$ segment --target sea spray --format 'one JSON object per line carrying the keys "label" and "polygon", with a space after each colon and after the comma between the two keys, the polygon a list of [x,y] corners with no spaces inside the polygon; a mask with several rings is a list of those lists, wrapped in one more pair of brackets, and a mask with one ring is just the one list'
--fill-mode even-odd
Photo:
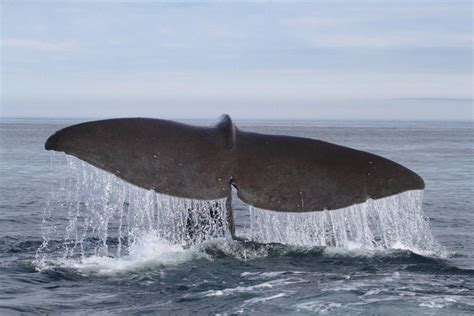
{"label": "sea spray", "polygon": [[336,210],[304,213],[277,212],[250,207],[251,239],[257,242],[267,243],[272,242],[301,246],[319,246],[371,250],[397,248],[410,250],[421,253],[441,255],[443,249],[434,238],[431,233],[428,219],[424,216],[421,208],[423,191],[415,190],[376,200],[371,199],[363,203]]}

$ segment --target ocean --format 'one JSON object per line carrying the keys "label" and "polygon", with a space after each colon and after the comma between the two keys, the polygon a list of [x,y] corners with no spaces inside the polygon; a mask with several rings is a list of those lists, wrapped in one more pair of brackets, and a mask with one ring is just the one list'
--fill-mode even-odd
{"label": "ocean", "polygon": [[[243,240],[232,241],[206,218],[198,218],[197,223],[207,223],[191,244],[184,240],[182,234],[183,211],[193,208],[197,217],[206,205],[192,200],[182,201],[136,188],[64,154],[44,151],[44,141],[56,130],[81,121],[64,119],[0,119],[0,315],[39,313],[52,314],[277,314],[430,314],[451,315],[474,314],[474,130],[471,122],[317,121],[279,121],[245,120],[235,122],[242,130],[315,138],[375,153],[396,161],[420,174],[426,182],[425,192],[410,192],[399,197],[347,210],[305,215],[298,218],[248,207],[234,196],[233,201],[237,233]],[[211,121],[184,121],[207,126]],[[212,201],[218,206],[223,201]]]}

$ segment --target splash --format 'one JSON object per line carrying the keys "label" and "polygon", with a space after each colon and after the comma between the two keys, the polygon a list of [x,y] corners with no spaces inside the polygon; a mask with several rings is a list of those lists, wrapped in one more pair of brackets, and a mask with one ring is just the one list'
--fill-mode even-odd
{"label": "splash", "polygon": [[275,242],[289,245],[335,247],[348,250],[361,249],[367,250],[390,249],[405,249],[420,253],[442,255],[443,249],[436,241],[431,233],[428,219],[424,217],[421,208],[423,191],[416,190],[377,200],[368,200],[367,202],[336,210],[328,211],[304,213],[274,212],[253,207],[250,207],[251,229],[251,240],[264,243]]}
{"label": "splash", "polygon": [[181,245],[177,245],[158,237],[156,231],[150,231],[141,238],[132,244],[129,248],[128,254],[117,257],[103,256],[95,255],[79,258],[81,259],[67,258],[60,258],[54,263],[61,268],[72,269],[84,275],[112,275],[130,272],[153,270],[160,267],[180,264],[195,259],[211,259],[206,254],[200,251],[198,247],[183,248]]}
{"label": "splash", "polygon": [[[49,260],[49,254],[59,254],[62,259],[83,259],[91,256],[120,258],[128,255],[127,260],[141,260],[137,254],[139,249],[149,248],[150,243],[157,242],[163,246],[156,251],[144,251],[143,253],[156,255],[161,250],[165,253],[170,252],[169,245],[175,245],[183,249],[210,239],[229,237],[226,216],[225,199],[211,200],[196,200],[173,197],[135,187],[108,173],[70,156],[66,156],[66,160],[61,159],[53,161],[53,170],[63,175],[56,186],[57,190],[53,191],[45,209],[43,221],[43,243],[37,253],[37,261]],[[56,153],[52,159],[58,158]],[[178,248],[173,248],[175,254]]]}

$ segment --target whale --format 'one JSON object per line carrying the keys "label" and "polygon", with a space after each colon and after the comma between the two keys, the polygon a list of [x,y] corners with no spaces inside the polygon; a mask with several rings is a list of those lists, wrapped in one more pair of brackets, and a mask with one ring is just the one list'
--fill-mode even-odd
{"label": "whale", "polygon": [[64,128],[51,135],[45,143],[45,149],[66,153],[108,172],[129,183],[145,189],[177,197],[205,200],[227,198],[227,220],[233,237],[235,233],[231,205],[232,186],[243,202],[258,208],[276,212],[314,212],[340,209],[372,199],[379,199],[412,190],[422,190],[426,187],[423,179],[415,172],[393,161],[375,154],[315,139],[281,135],[273,135],[250,132],[239,129],[228,115],[223,115],[214,126],[195,126],[169,120],[150,118],[118,118],[85,122]]}

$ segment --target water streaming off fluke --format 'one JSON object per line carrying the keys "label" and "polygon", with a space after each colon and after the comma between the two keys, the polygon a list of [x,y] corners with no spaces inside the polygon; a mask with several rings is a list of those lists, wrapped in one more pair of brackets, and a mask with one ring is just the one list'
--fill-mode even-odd
{"label": "water streaming off fluke", "polygon": [[336,210],[319,212],[303,213],[272,212],[250,206],[251,228],[251,238],[255,241],[266,243],[273,242],[295,245],[308,246],[320,246],[339,247],[349,249],[359,248],[372,250],[381,249],[400,248],[428,254],[441,254],[442,248],[431,234],[428,219],[423,215],[422,206],[423,191],[415,190],[376,200],[368,200],[367,202]]}
{"label": "water streaming off fluke", "polygon": [[[225,216],[225,199],[213,200],[197,200],[180,198],[159,194],[153,191],[147,191],[129,184],[108,173],[91,166],[71,156],[67,156],[67,161],[63,161],[61,156],[58,162],[54,162],[53,170],[64,173],[64,177],[52,193],[44,214],[43,225],[43,233],[44,241],[38,252],[38,256],[52,251],[53,245],[51,241],[62,241],[60,252],[63,258],[82,257],[89,255],[118,257],[129,254],[138,245],[145,245],[149,239],[161,240],[165,243],[186,246],[197,244],[209,239],[227,237],[228,231]],[[50,205],[55,203],[61,205]]]}

